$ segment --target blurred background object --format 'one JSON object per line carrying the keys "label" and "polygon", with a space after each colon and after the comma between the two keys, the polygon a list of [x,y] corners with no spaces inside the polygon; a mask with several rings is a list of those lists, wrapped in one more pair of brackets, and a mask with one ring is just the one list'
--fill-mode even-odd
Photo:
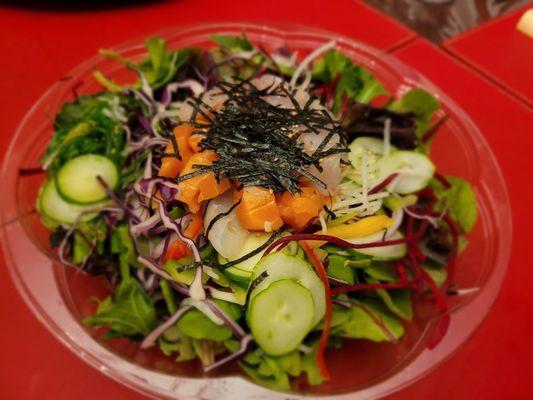
{"label": "blurred background object", "polygon": [[517,29],[528,36],[532,38],[533,38],[533,8],[525,12],[522,16],[517,25]]}
{"label": "blurred background object", "polygon": [[531,0],[363,0],[367,3],[377,9],[386,13],[405,24],[423,36],[434,42],[440,42],[514,9],[529,4],[533,4]]}

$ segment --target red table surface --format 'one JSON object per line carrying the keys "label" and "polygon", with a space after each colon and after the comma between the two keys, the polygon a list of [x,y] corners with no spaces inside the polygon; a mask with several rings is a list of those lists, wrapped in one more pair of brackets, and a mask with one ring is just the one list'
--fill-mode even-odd
{"label": "red table surface", "polygon": [[506,15],[451,39],[444,43],[445,47],[491,79],[493,79],[499,84],[509,89],[531,106],[533,106],[533,39],[520,32],[516,28],[518,21],[526,10],[532,8],[533,4],[526,6]]}
{"label": "red table surface", "polygon": [[[0,99],[0,154],[4,154],[10,135],[25,112],[45,89],[72,67],[97,50],[136,36],[142,36],[162,27],[204,21],[294,22],[313,25],[345,34],[384,49],[393,48],[411,38],[411,33],[361,4],[346,0],[326,3],[318,1],[271,1],[268,6],[237,0],[216,7],[219,2],[198,0],[156,4],[124,9],[85,13],[38,12],[0,8],[0,46],[4,54],[0,67],[2,95]],[[478,123],[496,152],[507,177],[515,214],[515,239],[512,263],[501,296],[489,317],[471,341],[447,364],[417,384],[395,395],[390,399],[447,399],[498,398],[526,399],[533,391],[526,376],[532,355],[528,341],[532,326],[526,310],[533,305],[525,283],[533,277],[527,262],[527,223],[533,220],[526,194],[520,189],[526,185],[525,172],[531,164],[525,152],[516,152],[532,142],[526,135],[533,121],[531,112],[493,85],[481,79],[434,48],[421,42],[398,51],[399,56],[426,74],[449,93]],[[0,335],[4,346],[0,361],[0,398],[5,399],[141,399],[145,398],[121,386],[85,364],[53,338],[39,323],[24,305],[7,276],[3,274],[0,280],[0,320],[3,326]],[[470,96],[476,92],[476,98],[492,98],[490,104],[482,104]]]}
{"label": "red table surface", "polygon": [[[224,1],[210,0],[185,0],[181,1],[151,2],[133,7],[89,12],[46,12],[0,7],[0,46],[2,53],[0,64],[0,157],[3,157],[11,136],[24,114],[47,88],[76,65],[97,52],[99,48],[111,46],[132,38],[145,36],[168,27],[205,22],[240,21],[263,23],[289,23],[304,24],[338,32],[385,50],[396,46],[414,36],[410,31],[365,5],[351,0],[320,1],[310,0],[254,2],[241,0]],[[113,381],[81,361],[47,332],[24,305],[5,271],[5,264],[2,258],[0,268],[5,273],[0,276],[0,339],[5,345],[0,356],[0,398],[7,400],[50,399],[98,399],[129,400],[146,398]]]}

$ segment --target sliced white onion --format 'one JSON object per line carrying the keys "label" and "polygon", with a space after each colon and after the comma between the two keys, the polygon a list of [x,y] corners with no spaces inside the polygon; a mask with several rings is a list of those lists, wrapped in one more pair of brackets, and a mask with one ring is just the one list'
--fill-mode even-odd
{"label": "sliced white onion", "polygon": [[194,307],[208,317],[211,321],[217,325],[223,325],[224,321],[215,314],[207,304],[203,301],[191,298],[187,298],[182,301],[181,306],[190,306]]}
{"label": "sliced white onion", "polygon": [[392,221],[392,225],[388,228],[387,229],[385,236],[386,239],[390,238],[398,229],[400,226],[403,220],[404,212],[403,208],[400,208],[395,211],[394,210],[391,217]]}

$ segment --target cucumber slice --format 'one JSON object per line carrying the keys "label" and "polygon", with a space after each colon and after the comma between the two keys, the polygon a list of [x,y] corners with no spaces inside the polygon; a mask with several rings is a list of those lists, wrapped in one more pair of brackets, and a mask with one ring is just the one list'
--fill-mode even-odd
{"label": "cucumber slice", "polygon": [[[379,178],[373,167],[381,156],[385,153],[384,140],[373,137],[357,137],[349,146],[349,151],[348,158],[354,168],[355,173],[349,176],[357,183],[362,185],[362,178],[361,174],[363,157],[366,156],[366,159],[369,166],[367,169],[367,179],[369,182],[373,182]],[[397,149],[391,145],[391,152]]]}
{"label": "cucumber slice", "polygon": [[107,184],[112,190],[118,185],[119,179],[119,172],[114,162],[105,156],[93,154],[87,154],[72,159],[63,165],[57,174],[56,179],[56,184],[59,194],[68,202],[76,204],[93,204],[101,201],[109,197],[97,178],[99,175]]}
{"label": "cucumber slice", "polygon": [[223,271],[224,275],[229,279],[242,286],[246,287],[249,285],[251,278],[251,274],[249,271],[245,271],[238,268],[232,267],[230,267],[224,270]]}
{"label": "cucumber slice", "polygon": [[393,173],[397,173],[400,175],[388,185],[387,189],[391,192],[402,194],[407,194],[419,191],[428,185],[435,172],[435,166],[427,156],[413,151],[397,151],[379,159],[377,163],[381,182]]}
{"label": "cucumber slice", "polygon": [[294,256],[290,256],[280,252],[275,252],[265,257],[255,266],[252,276],[252,280],[257,278],[265,271],[268,276],[262,280],[259,284],[250,294],[250,301],[264,290],[265,290],[274,282],[283,279],[292,279],[306,288],[310,291],[314,301],[315,307],[313,315],[313,326],[317,324],[324,316],[326,307],[325,290],[322,282],[309,264],[301,258]]}
{"label": "cucumber slice", "polygon": [[308,289],[292,280],[284,279],[273,283],[265,290],[256,296],[251,304],[249,321],[252,334],[256,342],[262,349],[266,353],[273,356],[278,356],[286,354],[297,349],[312,327],[314,307],[313,297]]}
{"label": "cucumber slice", "polygon": [[[244,284],[248,284],[255,266],[259,261],[263,255],[264,251],[262,251],[238,264],[224,269],[224,273],[228,278]],[[218,258],[219,264],[223,265],[230,261],[237,260],[253,251],[266,243],[270,238],[272,234],[264,233],[250,232],[244,243],[243,247],[238,256],[232,259],[225,259],[219,253]]]}
{"label": "cucumber slice", "polygon": [[53,178],[44,183],[40,191],[38,202],[38,210],[47,217],[61,223],[71,224],[77,221],[79,216],[79,221],[87,221],[96,217],[98,213],[88,213],[81,216],[79,215],[95,207],[93,206],[84,206],[68,203],[58,194],[54,180]]}
{"label": "cucumber slice", "polygon": [[[407,253],[407,245],[404,243],[395,245],[361,249],[352,249],[356,252],[365,255],[371,256],[374,260],[381,261],[397,260],[405,257]],[[348,241],[354,244],[364,244],[383,240],[384,231],[382,231],[362,238],[350,239]],[[393,240],[402,239],[403,235],[398,231],[385,240]]]}

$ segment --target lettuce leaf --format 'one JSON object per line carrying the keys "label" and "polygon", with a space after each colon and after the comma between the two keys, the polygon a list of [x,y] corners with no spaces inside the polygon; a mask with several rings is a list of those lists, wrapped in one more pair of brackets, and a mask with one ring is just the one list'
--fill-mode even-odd
{"label": "lettuce leaf", "polygon": [[[226,341],[232,337],[232,331],[225,325],[217,325],[201,312],[196,309],[192,309],[183,315],[178,322],[177,325],[181,333],[193,339],[203,339],[220,342]],[[222,300],[215,299],[211,300],[224,311],[228,316],[234,320],[240,319],[242,315],[242,311],[239,306]]]}
{"label": "lettuce leaf", "polygon": [[447,188],[435,180],[431,181],[431,185],[434,189],[439,201],[436,207],[438,211],[447,211],[458,224],[461,229],[465,232],[470,232],[476,222],[478,213],[477,208],[477,200],[475,192],[469,182],[459,177],[446,176],[446,179],[451,183],[451,187]]}
{"label": "lettuce leaf", "polygon": [[404,333],[404,329],[400,319],[387,309],[387,308],[380,300],[368,298],[368,299],[358,301],[353,303],[354,304],[349,310],[351,314],[349,319],[341,325],[335,328],[334,332],[343,337],[357,339],[366,339],[378,342],[385,341],[398,340]]}
{"label": "lettuce leaf", "polygon": [[245,51],[249,51],[253,50],[253,46],[244,33],[241,37],[237,36],[223,35],[212,35],[211,39],[220,46],[229,50],[234,51],[238,51],[242,50]]}
{"label": "lettuce leaf", "polygon": [[298,368],[294,360],[288,359],[281,362],[279,357],[272,357],[265,354],[259,349],[257,349],[248,353],[239,363],[244,372],[257,382],[265,386],[278,390],[290,391],[290,385],[288,372],[285,367],[288,366],[292,373]]}
{"label": "lettuce leaf", "polygon": [[323,383],[326,378],[320,373],[320,369],[316,361],[316,345],[315,345],[312,352],[302,355],[302,370],[306,373],[308,381],[310,385],[319,385]]}
{"label": "lettuce leaf", "polygon": [[150,86],[154,89],[159,89],[171,81],[176,75],[181,68],[191,57],[196,50],[187,48],[176,50],[167,50],[167,41],[159,37],[154,37],[145,41],[145,45],[148,51],[148,56],[139,63],[139,68],[145,75]]}
{"label": "lettuce leaf", "polygon": [[407,290],[391,290],[379,289],[375,291],[376,295],[380,298],[390,311],[402,319],[409,321],[411,321],[413,317],[413,313],[411,295],[411,291]]}
{"label": "lettuce leaf", "polygon": [[92,243],[95,242],[95,254],[103,254],[105,241],[107,236],[107,225],[103,219],[98,220],[84,223],[79,223],[76,228],[74,235],[72,259],[72,262],[76,264],[81,264],[83,261],[90,253],[93,249]]}
{"label": "lettuce leaf", "polygon": [[354,274],[352,268],[347,265],[349,258],[338,255],[332,254],[328,254],[328,264],[327,271],[328,275],[334,278],[339,279],[349,284],[354,284]]}

